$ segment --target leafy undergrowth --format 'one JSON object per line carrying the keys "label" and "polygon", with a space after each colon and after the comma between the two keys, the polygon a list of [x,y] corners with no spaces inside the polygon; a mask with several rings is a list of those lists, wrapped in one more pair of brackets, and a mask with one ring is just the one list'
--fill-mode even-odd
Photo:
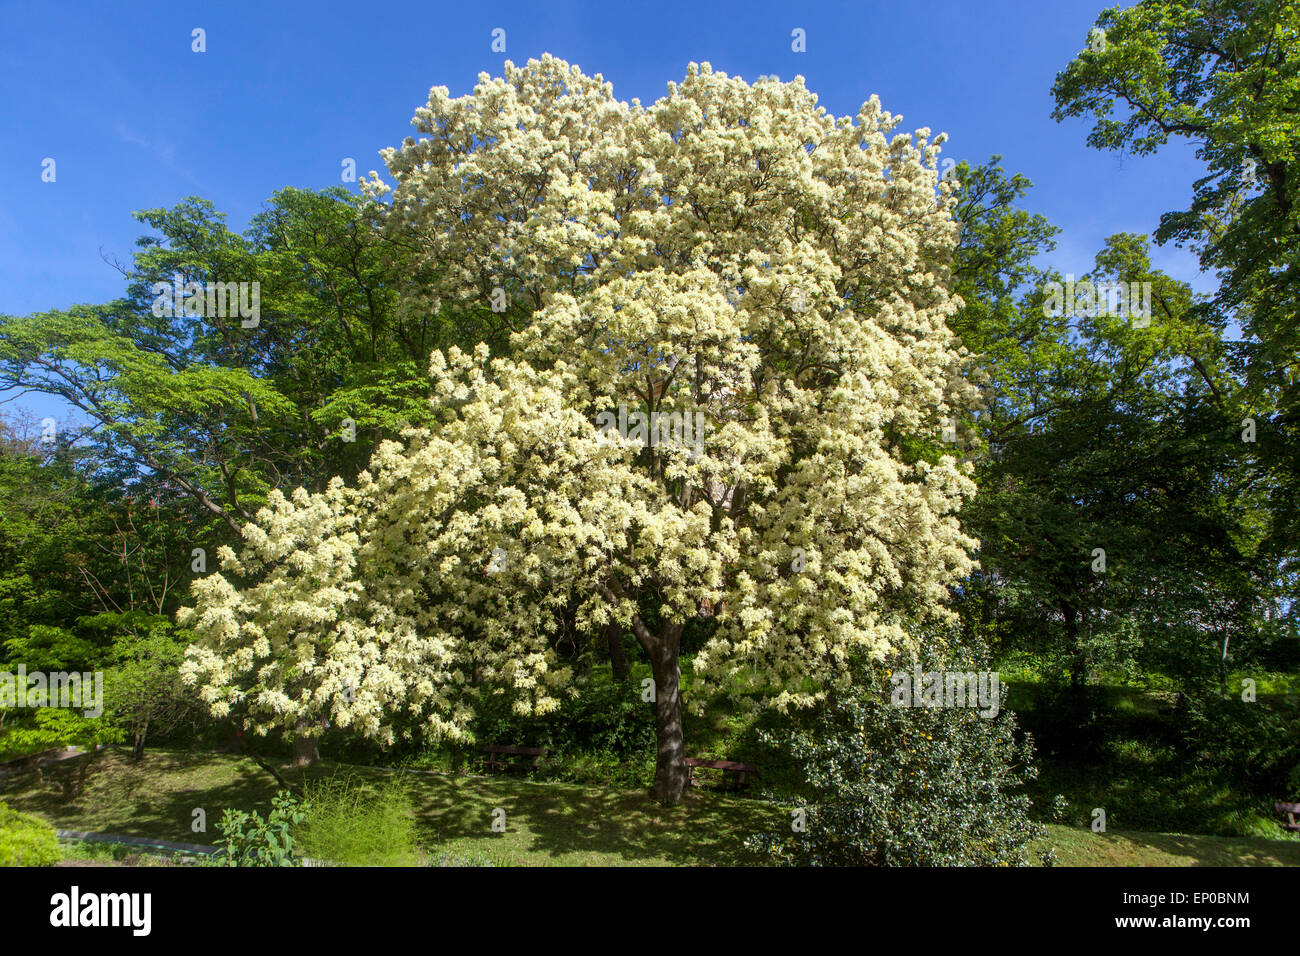
{"label": "leafy undergrowth", "polygon": [[[1180,705],[1174,693],[1129,687],[1094,686],[1075,709],[1066,695],[1042,683],[1021,681],[1011,684],[1010,700],[1022,727],[1034,735],[1039,775],[1027,789],[1042,819],[1087,828],[1098,807],[1105,811],[1108,830],[1192,833],[1207,836],[1285,838],[1273,803],[1300,798],[1294,786],[1300,772],[1300,711],[1288,696],[1260,694],[1257,703],[1209,698]],[[1068,809],[1063,814],[1054,810],[1057,795],[1064,796]]]}

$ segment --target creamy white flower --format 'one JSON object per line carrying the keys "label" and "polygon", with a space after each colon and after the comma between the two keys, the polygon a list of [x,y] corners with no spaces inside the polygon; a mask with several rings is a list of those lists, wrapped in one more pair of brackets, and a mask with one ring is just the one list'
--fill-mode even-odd
{"label": "creamy white flower", "polygon": [[[194,586],[195,607],[181,616],[200,635],[183,672],[217,713],[244,706],[255,729],[325,718],[387,741],[417,716],[434,736],[463,737],[471,717],[470,699],[477,686],[503,687],[521,715],[553,712],[573,677],[554,650],[561,615],[572,606],[583,633],[656,607],[666,621],[713,613],[718,625],[694,664],[702,679],[723,682],[743,672],[781,708],[805,705],[846,677],[849,654],[884,655],[929,618],[944,619],[947,588],[970,570],[972,545],[955,514],[974,489],[967,470],[949,455],[927,463],[905,449],[936,440],[944,420],[974,402],[963,351],[945,322],[960,304],[945,288],[956,231],[936,170],[940,137],[901,134],[873,96],[854,118],[829,116],[801,80],[750,85],[700,64],[651,107],[615,101],[610,85],[550,56],[481,80],[466,98],[435,87],[413,122],[423,136],[383,155],[396,184],[386,219],[437,276],[422,303],[484,301],[493,287],[508,289],[517,328],[510,360],[452,349],[429,360],[439,425],[381,444],[355,486],[274,496],[245,531],[245,550]],[[607,440],[597,421],[618,407],[703,420],[695,442]],[[388,190],[375,176],[367,188],[377,198]]]}

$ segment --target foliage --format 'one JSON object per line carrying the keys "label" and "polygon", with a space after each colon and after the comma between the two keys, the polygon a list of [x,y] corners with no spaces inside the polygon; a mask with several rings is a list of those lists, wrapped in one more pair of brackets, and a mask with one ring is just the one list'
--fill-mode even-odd
{"label": "foliage", "polygon": [[118,730],[100,718],[90,718],[75,710],[61,707],[42,707],[31,710],[31,722],[23,724],[11,721],[5,724],[3,748],[20,753],[30,753],[62,746],[77,746],[90,751],[98,746],[120,742],[122,738]]}
{"label": "foliage", "polygon": [[[1103,42],[1090,44],[1058,74],[1053,90],[1056,120],[1086,116],[1094,122],[1087,141],[1096,148],[1145,154],[1157,153],[1175,138],[1194,145],[1207,173],[1195,182],[1187,209],[1165,213],[1155,234],[1156,241],[1190,245],[1198,251],[1202,268],[1220,279],[1214,298],[1196,309],[1208,322],[1235,323],[1242,333],[1233,350],[1245,371],[1245,399],[1258,426],[1257,454],[1244,464],[1254,484],[1267,494],[1274,524],[1267,545],[1287,567],[1295,560],[1296,491],[1300,484],[1300,347],[1295,318],[1300,308],[1300,124],[1294,107],[1300,84],[1300,8],[1288,0],[1144,0],[1127,9],[1111,8],[1100,13],[1093,31]],[[1289,569],[1282,577],[1294,596],[1297,578]]]}
{"label": "foliage", "polygon": [[[276,193],[243,234],[233,233],[211,202],[192,196],[174,206],[135,213],[152,232],[139,240],[123,297],[113,302],[3,319],[0,325],[0,385],[57,396],[77,409],[89,425],[72,429],[102,461],[136,478],[145,473],[191,503],[193,513],[225,525],[204,536],[213,552],[262,506],[270,489],[305,485],[319,490],[335,474],[355,475],[375,441],[425,417],[428,380],[423,374],[431,349],[458,340],[450,317],[407,308],[421,279],[414,267],[394,276],[405,255],[385,242],[355,195],[339,187],[319,192],[289,188]],[[170,291],[195,284],[200,293],[219,283],[258,283],[257,315],[247,317],[220,307],[210,311],[202,295],[188,307],[176,308]],[[358,439],[350,442],[340,430],[347,417],[355,421]]]}
{"label": "foliage", "polygon": [[[967,708],[898,707],[891,704],[891,680],[884,668],[865,671],[861,683],[827,702],[809,729],[783,733],[779,741],[802,766],[803,786],[799,792],[782,794],[790,814],[779,828],[752,837],[749,844],[776,862],[794,865],[1018,865],[1027,862],[1029,843],[1043,834],[1041,828],[1029,820],[1029,798],[1017,790],[1035,775],[1030,742],[1016,742],[1013,718],[1005,711],[990,720]],[[975,668],[970,659],[957,668],[964,671]],[[793,828],[800,813],[803,830]]]}
{"label": "foliage", "polygon": [[1094,30],[1104,31],[1104,41],[1081,52],[1055,79],[1055,119],[1090,115],[1095,122],[1087,140],[1094,147],[1149,155],[1177,137],[1194,143],[1208,173],[1196,183],[1189,209],[1164,215],[1156,238],[1199,245],[1203,266],[1223,277],[1217,302],[1224,307],[1240,309],[1245,330],[1257,334],[1263,346],[1255,355],[1257,373],[1294,391],[1296,283],[1295,260],[1300,219],[1297,145],[1300,129],[1293,105],[1300,89],[1300,11],[1288,0],[1145,0],[1128,9],[1109,8],[1098,17]]}
{"label": "foliage", "polygon": [[66,440],[44,445],[22,417],[1,416],[0,421],[0,613],[0,660],[23,661],[30,670],[91,670],[101,665],[115,631],[101,615],[169,615],[175,610],[179,579],[188,574],[188,548],[182,552],[177,542],[196,538],[195,526],[167,489],[129,481],[93,456],[69,446]]}
{"label": "foliage", "polygon": [[1283,698],[1248,702],[1235,695],[1225,698],[1213,697],[1193,698],[1187,710],[1183,730],[1183,742],[1186,752],[1232,777],[1241,787],[1284,800],[1293,773],[1300,764],[1300,703]]}
{"label": "foliage", "polygon": [[0,802],[0,866],[51,866],[60,859],[60,851],[55,828],[35,816],[11,810],[4,802]]}
{"label": "foliage", "polygon": [[223,851],[216,861],[221,866],[281,867],[298,865],[299,856],[294,843],[293,828],[303,823],[310,811],[310,804],[298,800],[287,791],[281,791],[272,799],[272,808],[264,821],[259,813],[233,809],[225,809],[217,826],[223,837],[221,847]]}
{"label": "foliage", "polygon": [[[1105,808],[1108,827],[1125,831],[1137,830],[1229,836],[1281,836],[1272,803],[1286,797],[1286,772],[1298,755],[1293,745],[1295,705],[1283,696],[1260,693],[1257,702],[1243,702],[1238,695],[1225,700],[1212,693],[1189,695],[1174,691],[1173,685],[1151,688],[1116,683],[1087,687],[1081,696],[1062,683],[1044,682],[1039,675],[1024,670],[1011,679],[1010,698],[1019,725],[1033,736],[1041,773],[1028,787],[1038,818],[1088,828],[1093,808]],[[1064,794],[1070,804],[1064,818],[1053,815],[1050,809],[1054,799]]]}
{"label": "foliage", "polygon": [[1114,235],[1077,282],[1149,283],[1151,314],[1137,316],[1093,308],[1074,310],[1048,308],[1046,284],[1064,277],[1032,268],[1031,257],[1051,247],[1052,228],[1014,206],[1029,184],[991,164],[975,169],[959,166],[963,237],[955,269],[966,306],[952,322],[987,370],[984,408],[970,425],[982,441],[972,449],[980,493],[963,512],[964,527],[980,539],[978,567],[960,589],[958,606],[968,636],[987,641],[1003,653],[1035,654],[1078,689],[1105,669],[1167,673],[1189,691],[1223,679],[1227,667],[1257,663],[1289,630],[1270,621],[1282,608],[1278,558],[1265,544],[1274,526],[1254,470],[1257,444],[1242,442],[1241,423],[1249,409],[1218,319],[1198,309],[1189,288],[1152,268],[1144,236]]}
{"label": "foliage", "polygon": [[193,728],[203,718],[202,708],[180,681],[179,669],[189,637],[184,631],[175,634],[172,621],[152,617],[127,630],[121,621],[110,622],[120,630],[111,650],[111,665],[105,676],[106,710],[113,722],[133,738],[136,758],[143,753],[147,734],[165,735],[183,726]]}

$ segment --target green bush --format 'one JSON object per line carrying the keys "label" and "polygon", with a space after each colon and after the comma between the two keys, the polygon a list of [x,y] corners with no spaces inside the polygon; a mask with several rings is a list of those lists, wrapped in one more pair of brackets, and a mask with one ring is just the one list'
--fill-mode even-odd
{"label": "green bush", "polygon": [[1192,698],[1182,725],[1184,751],[1190,759],[1211,766],[1232,780],[1239,789],[1252,791],[1266,798],[1274,798],[1290,789],[1292,771],[1300,762],[1300,703],[1293,699],[1242,701],[1239,696]]}
{"label": "green bush", "polygon": [[[797,865],[1008,865],[1028,863],[1029,843],[1043,834],[1043,828],[1029,819],[1029,799],[1017,790],[1034,775],[1029,741],[1016,742],[1014,719],[1005,709],[995,718],[981,717],[977,709],[892,706],[890,674],[882,669],[864,673],[856,686],[822,707],[807,728],[777,733],[778,740],[802,769],[803,784],[797,791],[783,794],[791,814],[783,828],[751,837],[747,844],[776,862]],[[977,667],[968,661],[951,668],[967,671]]]}
{"label": "green bush", "polygon": [[295,866],[299,864],[295,852],[292,828],[301,823],[310,807],[298,801],[288,791],[281,791],[273,798],[272,809],[265,820],[256,812],[250,813],[235,809],[226,809],[217,825],[223,836],[223,853],[215,862],[222,866],[269,867]]}
{"label": "green bush", "polygon": [[60,860],[60,850],[55,829],[37,817],[12,810],[4,803],[0,801],[0,866],[49,866]]}
{"label": "green bush", "polygon": [[340,775],[308,787],[307,793],[309,804],[305,818],[297,830],[301,850],[307,857],[334,864],[356,866],[410,866],[419,864],[414,806],[408,785],[401,781],[386,781],[381,784],[368,784],[351,775]]}
{"label": "green bush", "polygon": [[564,702],[554,716],[551,737],[558,750],[573,752],[582,750],[619,756],[644,754],[648,750],[653,753],[655,746],[654,714],[653,705],[642,700],[641,677],[650,675],[635,667],[633,676],[626,682],[615,681],[608,671],[596,670],[581,683],[579,694]]}
{"label": "green bush", "polygon": [[565,697],[556,711],[542,718],[521,716],[513,711],[513,699],[507,694],[484,693],[476,704],[473,731],[477,744],[467,748],[442,747],[436,754],[427,754],[411,765],[432,769],[476,769],[482,745],[501,744],[548,748],[549,754],[531,777],[577,784],[635,788],[649,785],[654,771],[655,737],[653,705],[641,700],[641,679],[649,673],[644,667],[634,664],[632,677],[626,682],[615,681],[607,669],[597,668],[576,682],[571,696]]}

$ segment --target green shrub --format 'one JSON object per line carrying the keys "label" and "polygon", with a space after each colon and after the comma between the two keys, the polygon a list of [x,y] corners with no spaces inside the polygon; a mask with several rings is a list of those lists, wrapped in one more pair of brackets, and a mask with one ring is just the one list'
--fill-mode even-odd
{"label": "green shrub", "polygon": [[1292,771],[1300,762],[1300,703],[1292,699],[1242,701],[1239,696],[1222,697],[1192,698],[1182,727],[1184,752],[1191,759],[1215,768],[1242,790],[1252,790],[1261,796],[1274,798],[1290,788]]}
{"label": "green shrub", "polygon": [[[1017,743],[1013,718],[1005,709],[995,718],[981,717],[976,709],[892,706],[890,676],[883,669],[864,673],[857,686],[822,707],[808,727],[776,734],[802,770],[803,783],[798,792],[784,794],[791,814],[782,828],[750,838],[748,845],[779,863],[798,865],[1007,865],[1028,863],[1029,844],[1045,831],[1028,818],[1029,798],[1016,790],[1033,775],[1030,742]],[[976,669],[967,661],[954,669]]]}
{"label": "green shrub", "polygon": [[55,829],[37,817],[12,810],[4,803],[0,801],[0,866],[48,866],[60,861],[60,850]]}
{"label": "green shrub", "polygon": [[591,750],[581,749],[558,752],[548,757],[542,775],[549,780],[583,786],[594,786],[621,789],[637,789],[649,787],[653,780],[655,768],[655,749],[649,748],[640,753],[620,754],[605,750]]}
{"label": "green shrub", "polygon": [[580,678],[555,712],[540,718],[522,716],[514,711],[512,696],[485,692],[476,703],[473,730],[477,743],[467,749],[443,746],[434,754],[427,754],[413,764],[428,769],[465,769],[476,773],[482,745],[503,744],[548,748],[548,756],[530,777],[578,784],[633,788],[648,786],[653,777],[655,738],[653,705],[642,700],[642,678],[650,673],[642,665],[634,665],[632,676],[625,682],[616,681],[607,669],[598,668]]}
{"label": "green shrub", "polygon": [[558,756],[581,751],[612,753],[616,755],[639,754],[648,747],[653,750],[655,740],[653,707],[641,699],[641,677],[640,668],[634,668],[634,675],[626,682],[615,681],[607,670],[597,669],[576,682],[573,694],[564,698],[556,711],[542,719],[521,716],[513,711],[513,699],[508,695],[485,695],[479,706],[474,728],[475,735],[480,744],[505,743],[547,747]]}
{"label": "green shrub", "polygon": [[414,807],[409,787],[404,781],[386,781],[381,784],[369,784],[351,775],[340,775],[308,787],[309,806],[298,832],[301,851],[308,857],[328,863],[355,866],[411,866],[419,863]]}
{"label": "green shrub", "polygon": [[295,866],[299,864],[295,852],[292,828],[303,821],[310,806],[299,801],[286,791],[281,791],[273,798],[271,811],[264,821],[257,812],[250,813],[234,809],[226,809],[217,825],[223,836],[222,845],[224,852],[215,862],[222,866],[267,867]]}

